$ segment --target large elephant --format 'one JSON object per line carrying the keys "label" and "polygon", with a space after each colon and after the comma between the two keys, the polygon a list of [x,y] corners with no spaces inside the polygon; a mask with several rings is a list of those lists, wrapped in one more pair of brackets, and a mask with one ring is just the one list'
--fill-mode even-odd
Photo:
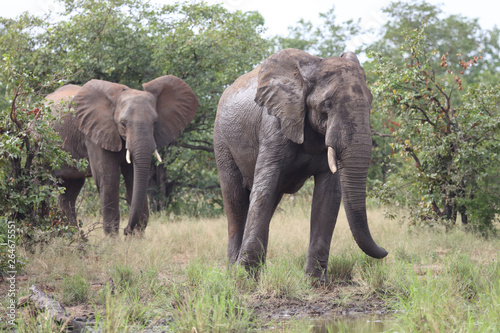
{"label": "large elephant", "polygon": [[147,224],[149,214],[147,200],[147,189],[151,158],[154,152],[159,159],[157,149],[165,146],[172,142],[186,125],[193,119],[198,106],[198,99],[187,84],[176,76],[166,75],[143,84],[144,91],[135,90],[123,85],[100,80],[91,80],[82,87],[74,85],[63,86],[47,97],[49,104],[53,104],[53,112],[61,112],[63,101],[70,101],[69,106],[75,110],[61,115],[61,121],[54,125],[64,143],[64,147],[75,159],[88,158],[90,170],[82,172],[73,167],[65,166],[55,172],[56,176],[60,177],[66,190],[59,198],[60,207],[66,212],[71,223],[76,223],[75,202],[87,176],[91,173],[98,188],[102,209],[104,230],[106,234],[117,234],[120,220],[119,207],[120,172],[124,177],[127,199],[130,204],[129,222],[123,233],[130,234],[135,230],[143,231]]}
{"label": "large elephant", "polygon": [[214,130],[214,148],[228,224],[228,258],[230,263],[239,262],[252,271],[265,261],[271,217],[284,194],[297,192],[311,175],[315,180],[310,224],[310,243],[306,261],[306,273],[325,282],[329,280],[326,274],[331,240],[342,197],[352,234],[359,247],[367,254],[375,258],[384,258],[388,252],[376,244],[372,238],[367,222],[366,207],[366,181],[371,155],[372,141],[369,121],[372,96],[366,84],[365,74],[355,54],[349,51],[340,57],[323,59],[295,49],[285,49],[272,55],[252,71],[242,76],[226,89],[220,99]]}

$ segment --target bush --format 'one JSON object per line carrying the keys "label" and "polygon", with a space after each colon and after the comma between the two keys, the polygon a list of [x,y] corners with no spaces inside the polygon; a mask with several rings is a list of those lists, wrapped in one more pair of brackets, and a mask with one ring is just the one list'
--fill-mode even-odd
{"label": "bush", "polygon": [[377,109],[392,126],[391,144],[394,160],[398,160],[398,165],[391,174],[388,181],[381,189],[379,197],[388,203],[405,204],[410,208],[410,218],[414,224],[442,224],[449,228],[461,217],[462,223],[471,225],[473,230],[486,234],[491,233],[496,216],[500,213],[500,195],[496,187],[489,185],[488,175],[500,165],[500,113],[498,107],[500,103],[500,86],[496,84],[464,84],[465,76],[476,63],[481,62],[481,55],[464,60],[459,53],[457,63],[448,60],[448,54],[440,54],[436,51],[428,52],[428,44],[425,26],[418,29],[407,31],[405,41],[400,48],[400,59],[377,58],[377,80],[372,87],[378,102]]}
{"label": "bush", "polygon": [[[6,223],[15,223],[16,240],[28,248],[38,242],[43,241],[55,234],[59,235],[68,233],[73,234],[76,230],[65,226],[64,220],[57,207],[57,197],[63,190],[51,171],[58,168],[62,165],[70,165],[74,163],[69,154],[61,150],[61,140],[51,127],[54,120],[49,109],[42,105],[42,92],[46,89],[53,89],[59,85],[56,78],[47,76],[42,79],[24,71],[18,67],[17,61],[18,55],[14,48],[9,54],[4,54],[0,74],[0,91],[5,91],[6,97],[0,104],[5,105],[0,110],[0,180],[0,228],[4,228]],[[7,107],[5,101],[10,99]],[[77,163],[84,167],[83,163]]]}

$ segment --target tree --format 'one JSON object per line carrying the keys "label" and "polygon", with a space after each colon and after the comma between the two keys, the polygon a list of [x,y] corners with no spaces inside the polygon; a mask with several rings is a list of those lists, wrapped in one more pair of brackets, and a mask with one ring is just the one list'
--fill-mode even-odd
{"label": "tree", "polygon": [[[500,50],[499,39],[499,29],[485,30],[480,27],[477,19],[472,19],[459,15],[445,15],[439,5],[430,4],[424,1],[414,1],[399,1],[393,2],[382,11],[389,17],[381,30],[381,38],[366,48],[367,53],[377,53],[398,66],[405,66],[405,58],[401,57],[399,48],[406,43],[406,31],[413,29],[423,29],[426,37],[421,47],[435,73],[440,73],[440,57],[445,53],[449,63],[456,64],[462,59],[470,59],[480,54],[482,59],[467,71],[467,75],[462,77],[464,88],[469,84],[480,82],[491,83],[498,82],[498,70],[500,63],[498,56]],[[374,188],[376,183],[385,181],[390,170],[395,171],[400,167],[399,162],[389,160],[394,150],[389,145],[389,134],[397,129],[398,120],[390,117],[384,112],[379,112],[378,100],[374,99],[373,106],[374,110],[371,120],[374,131],[373,142],[372,165],[369,176],[369,186]],[[371,61],[366,61],[363,65],[367,74],[368,81],[372,83],[376,80],[373,74],[380,58],[376,57]],[[457,94],[451,94],[453,104],[459,103]]]}
{"label": "tree", "polygon": [[[465,78],[474,66],[480,66],[482,59],[480,53],[470,58],[457,54],[457,63],[450,61],[448,52],[440,55],[438,50],[429,51],[427,29],[423,27],[407,32],[403,43],[399,48],[399,57],[389,59],[378,55],[375,60],[376,82],[371,86],[380,104],[377,111],[393,121],[395,128],[391,136],[391,145],[395,153],[403,159],[402,165],[383,188],[383,197],[402,203],[406,200],[412,219],[416,222],[440,222],[450,226],[454,224],[459,213],[463,224],[469,223],[473,229],[488,234],[493,228],[493,223],[500,210],[500,195],[497,188],[488,183],[490,170],[497,169],[500,162],[500,111],[500,85],[483,83],[464,85]],[[403,184],[406,197],[396,195],[396,184]],[[435,59],[440,59],[436,66]]]}
{"label": "tree", "polygon": [[[184,205],[190,207],[185,212],[209,213],[213,206],[217,208],[215,213],[222,213],[222,204],[218,179],[213,152],[213,127],[218,101],[224,89],[241,75],[251,70],[268,55],[269,43],[260,36],[264,22],[260,14],[253,12],[243,13],[239,12],[229,13],[220,6],[207,6],[203,4],[184,5],[179,4],[165,7],[165,11],[175,18],[169,22],[176,32],[167,31],[159,35],[157,42],[158,52],[154,62],[155,67],[162,68],[165,72],[179,76],[191,86],[200,99],[200,106],[195,120],[187,126],[182,137],[165,152],[170,174],[169,179],[166,183],[167,203],[172,202],[174,210]],[[156,205],[161,204],[162,195]]]}
{"label": "tree", "polygon": [[361,32],[359,25],[359,21],[349,20],[339,25],[336,22],[334,7],[333,7],[325,13],[319,13],[320,23],[316,25],[309,21],[299,20],[297,24],[288,28],[289,33],[287,37],[278,36],[274,37],[275,47],[278,50],[288,48],[295,48],[303,50],[309,53],[323,58],[330,57],[339,56],[346,51],[346,43]]}
{"label": "tree", "polygon": [[40,18],[25,14],[14,20],[0,19],[1,34],[0,53],[7,53],[16,50],[16,56],[11,58],[17,68],[36,77],[45,77],[63,69],[71,74],[60,83],[83,84],[91,79],[100,79],[125,84],[131,87],[140,89],[142,84],[162,75],[171,74],[181,78],[189,84],[200,100],[200,105],[196,118],[173,144],[163,152],[164,162],[159,166],[152,164],[153,171],[151,195],[153,210],[171,208],[177,213],[206,214],[219,213],[222,208],[212,145],[212,128],[219,97],[228,84],[260,62],[268,54],[269,44],[260,36],[264,21],[258,13],[229,12],[220,5],[210,5],[200,2],[161,6],[138,0],[60,0],[64,6],[62,12]]}
{"label": "tree", "polygon": [[[452,63],[457,63],[461,57],[472,58],[481,49],[483,60],[470,69],[466,78],[467,82],[477,82],[485,71],[494,71],[500,67],[500,60],[496,55],[500,52],[499,37],[499,29],[495,27],[489,31],[481,28],[477,19],[472,19],[459,15],[453,15],[445,16],[439,5],[433,5],[421,0],[414,0],[410,1],[401,1],[393,2],[382,11],[389,17],[382,29],[382,38],[368,47],[366,52],[376,52],[387,57],[394,57],[394,61],[398,61],[398,48],[405,43],[405,31],[421,28],[425,31],[426,37],[425,44],[421,46],[423,50],[432,61],[433,68],[437,70],[440,55],[448,53],[448,60]],[[436,55],[432,52],[437,49]]]}
{"label": "tree", "polygon": [[5,101],[0,107],[0,255],[2,259],[0,265],[0,276],[9,271],[14,271],[20,267],[22,262],[13,249],[20,243],[29,250],[33,244],[43,241],[55,234],[75,235],[77,229],[65,226],[64,219],[58,212],[57,197],[64,189],[60,187],[57,179],[52,175],[52,171],[62,165],[70,165],[74,164],[78,167],[85,168],[85,162],[72,160],[68,154],[61,150],[62,142],[51,126],[53,119],[50,111],[42,105],[43,92],[58,87],[59,78],[54,76],[39,78],[17,67],[17,54],[14,48],[9,53],[3,54],[0,73],[0,90],[5,92]]}

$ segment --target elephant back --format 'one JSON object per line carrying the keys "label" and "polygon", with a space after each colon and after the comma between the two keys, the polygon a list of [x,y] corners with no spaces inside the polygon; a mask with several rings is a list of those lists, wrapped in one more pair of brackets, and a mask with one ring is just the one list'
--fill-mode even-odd
{"label": "elephant back", "polygon": [[53,125],[54,130],[60,135],[63,142],[63,149],[71,154],[74,158],[78,159],[88,157],[87,151],[85,145],[85,137],[78,129],[77,122],[73,115],[69,112],[72,106],[71,104],[74,96],[82,87],[75,85],[67,85],[58,89],[46,97],[45,106],[49,108],[56,121]]}
{"label": "elephant back", "polygon": [[76,85],[66,85],[59,88],[55,91],[47,96],[44,105],[50,108],[52,115],[57,119],[62,119],[69,110],[71,106],[71,102],[74,96],[79,91],[81,87]]}

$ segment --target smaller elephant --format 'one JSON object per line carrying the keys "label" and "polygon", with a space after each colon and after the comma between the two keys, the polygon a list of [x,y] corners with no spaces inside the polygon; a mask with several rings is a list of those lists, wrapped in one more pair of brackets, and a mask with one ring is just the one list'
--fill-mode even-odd
{"label": "smaller elephant", "polygon": [[[127,235],[136,230],[143,231],[147,225],[149,214],[147,200],[147,190],[151,159],[153,154],[160,158],[156,149],[166,146],[171,143],[194,117],[198,106],[198,99],[192,90],[183,80],[171,75],[165,75],[142,85],[145,91],[131,89],[124,85],[100,80],[91,80],[82,87],[74,85],[63,86],[47,96],[47,105],[54,104],[51,111],[62,120],[53,126],[60,135],[64,144],[63,149],[67,151],[76,159],[88,158],[90,169],[84,172],[70,166],[63,166],[53,174],[62,179],[62,185],[66,190],[59,198],[59,206],[67,215],[70,223],[76,224],[75,202],[87,176],[92,175],[99,191],[105,233],[113,235],[118,233],[120,219],[119,208],[119,195],[120,173],[123,175],[126,187],[126,196],[130,206],[130,211],[128,225],[123,232]],[[65,107],[63,101],[75,112],[60,113]]]}

